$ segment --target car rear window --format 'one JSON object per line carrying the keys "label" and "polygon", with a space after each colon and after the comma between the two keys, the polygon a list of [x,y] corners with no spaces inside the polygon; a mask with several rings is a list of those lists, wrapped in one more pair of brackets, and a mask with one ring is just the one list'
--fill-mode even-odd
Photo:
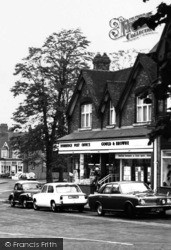
{"label": "car rear window", "polygon": [[69,193],[80,192],[80,191],[79,187],[78,187],[74,185],[73,186],[69,185],[68,186],[66,185],[62,186],[56,186],[56,192],[61,193]]}
{"label": "car rear window", "polygon": [[28,190],[35,189],[39,189],[39,184],[37,183],[24,183],[23,186],[23,190]]}

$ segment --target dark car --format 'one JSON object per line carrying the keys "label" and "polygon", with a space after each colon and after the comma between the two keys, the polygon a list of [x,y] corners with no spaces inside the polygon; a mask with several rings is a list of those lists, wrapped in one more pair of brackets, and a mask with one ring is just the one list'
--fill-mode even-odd
{"label": "dark car", "polygon": [[8,198],[12,208],[13,207],[17,204],[17,205],[21,205],[25,208],[26,208],[30,205],[33,205],[33,194],[40,192],[41,185],[38,181],[34,181],[28,180],[30,181],[24,180],[23,181],[19,181],[15,183],[13,192],[9,195],[9,198]]}
{"label": "dark car", "polygon": [[11,177],[9,172],[5,173],[1,173],[0,175],[0,178],[10,178]]}
{"label": "dark car", "polygon": [[102,185],[98,192],[89,196],[88,202],[91,210],[96,211],[98,215],[103,215],[107,212],[125,212],[128,217],[132,217],[139,213],[159,213],[164,216],[166,210],[171,209],[171,197],[163,194],[157,194],[144,183],[142,182],[123,181],[121,182],[113,182]]}

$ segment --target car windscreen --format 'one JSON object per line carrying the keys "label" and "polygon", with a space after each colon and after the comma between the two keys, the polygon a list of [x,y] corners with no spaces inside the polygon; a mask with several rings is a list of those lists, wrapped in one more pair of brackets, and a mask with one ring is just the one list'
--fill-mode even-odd
{"label": "car windscreen", "polygon": [[23,186],[23,190],[30,190],[39,189],[40,187],[38,183],[24,183]]}
{"label": "car windscreen", "polygon": [[65,185],[61,186],[56,186],[56,192],[59,193],[70,193],[81,192],[78,186],[72,185]]}
{"label": "car windscreen", "polygon": [[120,183],[120,188],[122,193],[125,194],[134,193],[139,192],[137,193],[146,192],[150,189],[143,183],[122,183],[121,185]]}

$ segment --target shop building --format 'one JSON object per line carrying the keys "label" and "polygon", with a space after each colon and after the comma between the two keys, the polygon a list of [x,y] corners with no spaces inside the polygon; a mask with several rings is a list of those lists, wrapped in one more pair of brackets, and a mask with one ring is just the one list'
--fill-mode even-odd
{"label": "shop building", "polygon": [[13,150],[12,149],[10,145],[10,137],[14,134],[8,130],[8,128],[7,124],[0,124],[0,175],[6,174],[13,175],[17,173],[22,173],[23,171],[23,164],[22,159],[19,158],[17,152]]}
{"label": "shop building", "polygon": [[[73,176],[75,181],[91,181],[91,176],[95,168],[99,167],[100,177],[101,180],[109,179],[114,181],[123,180],[130,180],[143,181],[155,187],[157,182],[157,171],[154,167],[153,144],[149,145],[148,133],[150,132],[149,126],[155,117],[155,106],[153,100],[152,103],[145,102],[141,96],[142,90],[151,84],[156,78],[156,65],[149,55],[143,54],[139,54],[133,67],[113,72],[109,70],[110,60],[106,54],[102,55],[98,54],[93,60],[94,66],[94,70],[82,70],[79,77],[74,93],[70,102],[67,114],[68,118],[69,133],[58,140],[59,144],[59,154],[66,154],[68,158],[68,170]],[[152,100],[154,96],[149,96]]]}

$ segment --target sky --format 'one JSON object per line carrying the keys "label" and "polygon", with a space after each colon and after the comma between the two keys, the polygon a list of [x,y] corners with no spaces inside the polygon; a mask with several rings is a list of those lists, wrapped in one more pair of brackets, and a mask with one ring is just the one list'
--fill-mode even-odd
{"label": "sky", "polygon": [[21,62],[22,59],[28,55],[28,47],[41,47],[48,36],[55,32],[59,32],[63,29],[75,29],[79,28],[91,43],[88,49],[90,51],[96,53],[100,52],[101,54],[105,52],[108,54],[120,50],[127,50],[136,49],[138,52],[143,50],[148,51],[156,44],[160,37],[163,29],[162,25],[157,28],[153,34],[140,37],[132,41],[128,41],[125,36],[116,40],[110,39],[109,34],[110,30],[112,29],[109,24],[110,20],[121,17],[128,19],[141,14],[147,13],[151,11],[154,13],[156,12],[156,7],[162,2],[171,4],[171,0],[151,0],[145,4],[142,0],[0,0],[0,88],[0,123],[7,123],[9,127],[13,125],[12,115],[21,100],[18,98],[14,98],[10,90],[14,86],[16,79],[14,75],[13,75],[16,64]]}

